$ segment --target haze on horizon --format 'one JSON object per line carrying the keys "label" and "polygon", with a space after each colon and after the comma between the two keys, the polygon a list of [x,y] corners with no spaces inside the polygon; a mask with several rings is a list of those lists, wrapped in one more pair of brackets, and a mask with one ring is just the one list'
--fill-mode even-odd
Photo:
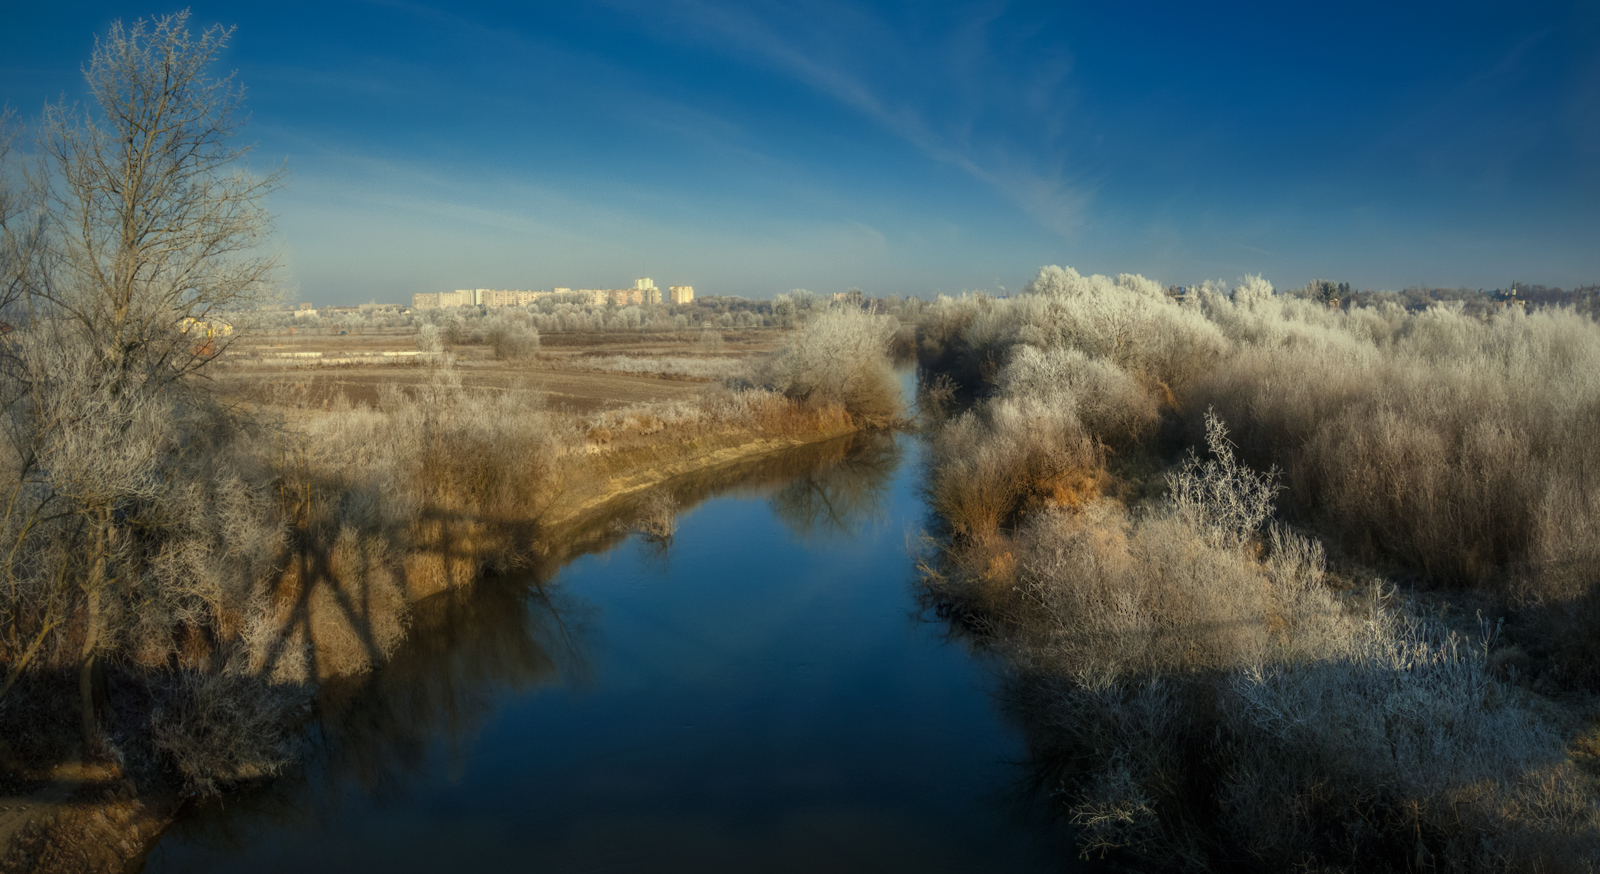
{"label": "haze on horizon", "polygon": [[[764,297],[799,286],[824,294],[854,286],[878,295],[1017,289],[1043,264],[1068,264],[1082,272],[1139,272],[1167,284],[1261,273],[1281,288],[1323,277],[1377,289],[1423,284],[1502,288],[1513,280],[1570,287],[1600,280],[1600,4],[1259,6],[1101,8],[1095,4],[754,2],[613,0],[582,4],[193,4],[193,24],[237,24],[227,63],[248,88],[255,167],[287,163],[293,175],[272,202],[292,295],[326,304],[408,300],[413,292],[468,288],[620,287],[643,275],[705,293]],[[87,3],[16,7],[0,37],[0,100],[28,121],[48,99],[84,99],[80,67],[105,25],[181,8]]]}

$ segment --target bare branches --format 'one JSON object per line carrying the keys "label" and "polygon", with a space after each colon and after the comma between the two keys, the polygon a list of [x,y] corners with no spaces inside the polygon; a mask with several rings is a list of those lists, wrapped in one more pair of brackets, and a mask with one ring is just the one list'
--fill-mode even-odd
{"label": "bare branches", "polygon": [[187,389],[187,379],[223,351],[234,331],[220,316],[261,302],[271,294],[276,259],[260,250],[271,227],[264,198],[282,182],[282,171],[255,178],[241,166],[248,149],[233,142],[243,118],[243,91],[230,76],[212,78],[209,72],[233,31],[217,26],[191,36],[186,12],[124,26],[118,21],[97,41],[85,74],[90,103],[47,105],[36,131],[37,171],[23,173],[9,157],[10,128],[0,124],[0,293],[0,365],[0,464],[12,478],[0,530],[7,552],[0,589],[0,622],[12,678],[31,662],[78,663],[85,754],[99,748],[92,668],[103,653],[134,654],[152,664],[166,662],[180,633],[201,634],[238,606],[271,562],[260,552],[228,546],[231,525],[270,542],[282,527],[263,510],[265,499],[241,477],[226,435],[231,422]]}
{"label": "bare branches", "polygon": [[14,113],[8,109],[0,112],[0,318],[10,325],[19,321],[18,307],[24,304],[40,273],[43,235],[40,191],[12,160],[11,151],[20,131],[14,124]]}
{"label": "bare branches", "polygon": [[72,325],[103,368],[119,382],[131,378],[170,381],[207,364],[228,344],[215,330],[196,335],[194,322],[213,323],[225,311],[244,308],[271,297],[276,259],[260,251],[271,226],[263,199],[283,182],[283,170],[256,178],[239,167],[249,149],[232,141],[242,121],[243,90],[232,77],[208,78],[208,72],[233,31],[218,25],[192,37],[185,12],[125,27],[118,21],[96,45],[85,75],[93,102],[90,110],[62,104],[47,106],[38,142],[49,176],[45,239],[59,265],[40,290],[46,314]]}

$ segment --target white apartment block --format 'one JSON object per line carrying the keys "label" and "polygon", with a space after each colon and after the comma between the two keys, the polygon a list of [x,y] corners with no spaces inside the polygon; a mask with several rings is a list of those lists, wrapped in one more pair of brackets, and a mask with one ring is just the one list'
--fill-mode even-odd
{"label": "white apartment block", "polygon": [[413,295],[413,308],[424,309],[443,307],[474,306],[496,307],[525,305],[559,292],[522,290],[469,289],[450,292],[418,293]]}
{"label": "white apartment block", "polygon": [[[412,298],[412,307],[416,309],[449,308],[464,306],[502,307],[509,306],[523,306],[553,295],[576,295],[588,306],[656,305],[663,302],[663,293],[649,277],[637,279],[632,288],[604,290],[600,289],[574,289],[558,286],[549,291],[481,289],[460,289],[449,292],[415,293]],[[675,305],[693,301],[693,289],[689,286],[671,286],[670,299]]]}

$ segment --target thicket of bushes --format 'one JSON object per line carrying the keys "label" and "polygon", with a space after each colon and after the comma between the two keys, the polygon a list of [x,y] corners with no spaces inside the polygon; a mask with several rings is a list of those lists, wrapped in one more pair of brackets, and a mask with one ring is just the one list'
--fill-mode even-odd
{"label": "thicket of bushes", "polygon": [[[927,560],[931,597],[1019,667],[1011,698],[1026,716],[1038,761],[1056,775],[1088,849],[1118,848],[1177,866],[1452,868],[1495,870],[1590,870],[1600,849],[1600,792],[1564,751],[1575,725],[1527,685],[1584,682],[1586,647],[1556,632],[1592,621],[1600,443],[1581,436],[1600,404],[1600,325],[1568,311],[1502,311],[1480,318],[1446,306],[1411,314],[1396,306],[1342,309],[1279,295],[1257,277],[1229,291],[1208,283],[1179,300],[1139,277],[1087,277],[1050,267],[1016,299],[940,299],[918,328],[925,383],[966,390],[974,404],[935,427],[927,487],[947,528],[943,548]],[[1349,561],[1376,562],[1418,583],[1473,588],[1513,612],[1519,642],[1558,653],[1541,667],[1492,627],[1468,636],[1422,619],[1380,584],[1338,583],[1326,573],[1322,544],[1272,521],[1275,502]],[[1186,442],[1200,451],[1156,483],[1116,481],[1105,465],[1135,474]]]}

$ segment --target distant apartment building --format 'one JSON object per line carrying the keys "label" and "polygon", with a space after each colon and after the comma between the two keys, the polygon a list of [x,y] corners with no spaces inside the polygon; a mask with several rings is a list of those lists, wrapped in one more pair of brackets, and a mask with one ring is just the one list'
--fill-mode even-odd
{"label": "distant apartment building", "polygon": [[413,307],[418,308],[453,307],[474,305],[476,296],[474,290],[457,290],[452,292],[423,293],[413,295]]}
{"label": "distant apartment building", "polygon": [[525,290],[485,290],[482,299],[482,305],[489,307],[516,306],[523,306],[548,296],[554,292]]}
{"label": "distant apartment building", "polygon": [[489,307],[522,306],[558,292],[524,290],[464,289],[451,292],[423,293],[414,294],[412,306],[418,309],[465,306],[482,306]]}
{"label": "distant apartment building", "polygon": [[615,306],[657,304],[661,303],[661,292],[649,277],[636,279],[632,288],[624,289],[614,289],[607,292],[606,303]]}
{"label": "distant apartment building", "polygon": [[607,292],[607,304],[614,306],[624,306],[641,304],[645,303],[645,289],[637,287],[626,289],[614,289]]}
{"label": "distant apartment building", "polygon": [[[618,289],[575,289],[558,285],[549,291],[478,289],[462,289],[449,292],[413,293],[412,307],[416,309],[467,306],[499,307],[528,305],[544,298],[556,295],[579,298],[585,305],[596,306],[660,305],[663,300],[662,292],[649,277],[637,278],[632,288]],[[693,288],[688,286],[671,286],[670,295],[672,303],[687,303],[693,300]]]}

